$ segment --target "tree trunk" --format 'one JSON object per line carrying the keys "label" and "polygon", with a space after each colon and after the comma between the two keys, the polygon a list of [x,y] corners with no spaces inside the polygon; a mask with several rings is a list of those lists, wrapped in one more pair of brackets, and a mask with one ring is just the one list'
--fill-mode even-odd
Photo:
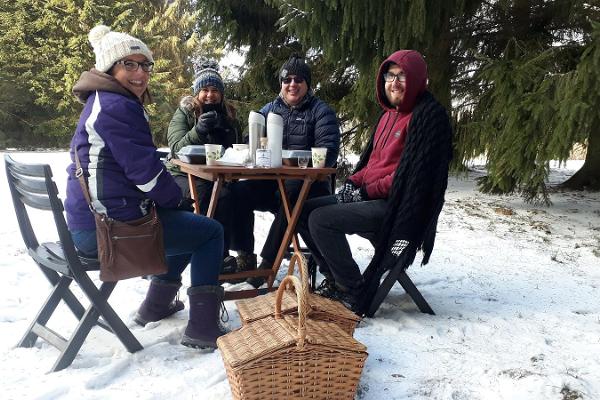
{"label": "tree trunk", "polygon": [[429,88],[439,102],[446,107],[449,112],[451,111],[451,78],[454,74],[454,68],[452,64],[451,51],[451,37],[449,16],[445,15],[440,30],[439,38],[426,54],[426,58],[428,67],[429,83]]}
{"label": "tree trunk", "polygon": [[565,188],[579,190],[587,189],[590,190],[600,190],[600,119],[596,119],[592,127],[590,135],[588,139],[588,147],[585,161],[581,169],[577,171],[574,175],[561,185]]}

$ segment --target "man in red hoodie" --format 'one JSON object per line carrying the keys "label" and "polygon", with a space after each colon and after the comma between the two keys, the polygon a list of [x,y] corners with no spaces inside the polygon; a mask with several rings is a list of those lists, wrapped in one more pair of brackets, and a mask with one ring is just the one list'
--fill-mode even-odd
{"label": "man in red hoodie", "polygon": [[426,263],[433,247],[437,217],[442,206],[447,183],[448,165],[452,155],[452,133],[447,112],[427,90],[427,66],[421,54],[413,50],[401,50],[394,53],[381,64],[376,81],[377,99],[383,110],[376,128],[353,173],[346,181],[335,196],[317,198],[306,203],[303,221],[298,228],[316,260],[325,279],[315,292],[324,296],[340,300],[352,310],[359,311],[365,295],[365,281],[353,257],[345,234],[356,234],[368,238],[375,245],[375,255],[372,263],[384,261],[388,266],[402,254],[409,257],[407,267],[412,261],[417,250],[423,248]]}

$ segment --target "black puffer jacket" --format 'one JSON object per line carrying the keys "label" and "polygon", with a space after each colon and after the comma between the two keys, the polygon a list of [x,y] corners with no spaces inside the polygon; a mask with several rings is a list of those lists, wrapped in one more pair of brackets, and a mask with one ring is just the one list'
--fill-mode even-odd
{"label": "black puffer jacket", "polygon": [[[422,264],[427,263],[433,249],[438,217],[444,203],[444,196],[447,185],[449,164],[452,157],[452,130],[446,110],[429,92],[424,92],[418,100],[409,124],[406,147],[393,179],[388,208],[375,242],[375,254],[364,275],[367,286],[367,291],[363,305],[368,305],[378,285],[382,274],[396,263],[396,257],[391,254],[391,249],[396,240],[406,240],[411,244],[404,253],[406,268],[411,264],[418,249],[422,249],[424,254]],[[357,165],[356,170],[362,169],[368,160],[373,144],[371,140]]]}
{"label": "black puffer jacket", "polygon": [[280,97],[262,107],[260,111],[266,118],[270,111],[280,115],[284,119],[283,148],[290,150],[309,150],[313,147],[324,147],[328,148],[326,163],[327,168],[334,166],[338,158],[340,142],[340,128],[335,113],[326,103],[309,93],[297,107],[289,107]]}

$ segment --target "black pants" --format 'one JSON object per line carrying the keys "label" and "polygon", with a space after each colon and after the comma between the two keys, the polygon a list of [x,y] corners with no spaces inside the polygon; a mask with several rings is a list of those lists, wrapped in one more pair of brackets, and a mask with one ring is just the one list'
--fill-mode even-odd
{"label": "black pants", "polygon": [[[263,248],[260,254],[263,259],[273,262],[276,257],[287,226],[287,219],[282,205],[277,182],[270,180],[247,180],[232,183],[229,187],[233,198],[234,215],[231,225],[231,250],[254,253],[254,211],[268,211],[276,215],[270,228]],[[291,208],[295,204],[302,186],[302,180],[285,180],[286,194],[290,202]],[[330,185],[328,181],[320,181],[312,184],[308,198],[323,196],[330,194]]]}
{"label": "black pants", "polygon": [[[228,228],[231,224],[232,218],[232,197],[227,185],[224,185],[220,191],[217,210],[215,212],[214,219],[221,223],[224,229],[224,255],[227,256],[230,244],[230,237]],[[196,186],[200,208],[200,214],[206,215],[210,202],[213,186],[213,182],[199,178],[195,178]],[[188,177],[180,175],[174,175],[174,179],[182,191],[184,197],[191,197],[189,186]]]}
{"label": "black pants", "polygon": [[387,207],[387,201],[382,199],[352,203],[338,203],[334,195],[312,199],[306,202],[298,227],[298,230],[320,268],[321,273],[327,277],[334,280],[338,286],[350,289],[358,287],[362,282],[362,274],[357,264],[352,257],[352,253],[346,235],[355,234],[372,241],[381,227]]}

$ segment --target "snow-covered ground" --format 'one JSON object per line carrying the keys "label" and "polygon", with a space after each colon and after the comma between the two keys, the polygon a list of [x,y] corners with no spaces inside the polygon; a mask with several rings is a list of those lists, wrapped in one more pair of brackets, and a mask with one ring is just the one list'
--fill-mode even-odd
{"label": "snow-covered ground", "polygon": [[[359,384],[358,399],[600,399],[600,193],[566,192],[552,193],[553,205],[549,208],[527,205],[517,196],[490,196],[475,192],[473,179],[484,171],[478,167],[468,178],[451,178],[435,248],[428,266],[413,265],[408,272],[437,314],[432,316],[419,313],[400,287],[395,287],[376,316],[361,323],[354,336],[368,347],[369,355]],[[1,178],[0,279],[0,375],[2,399],[96,399],[119,398],[154,399],[227,399],[232,398],[220,354],[181,347],[179,341],[186,324],[187,312],[181,312],[169,319],[140,328],[133,323],[132,316],[144,296],[148,282],[136,278],[119,283],[110,301],[144,346],[144,350],[130,355],[113,336],[95,327],[71,367],[57,373],[47,374],[58,353],[54,348],[39,341],[33,349],[14,348],[48,293],[49,285],[24,250],[5,180]],[[67,153],[18,153],[17,159],[50,163],[63,194]],[[63,305],[49,325],[59,332],[71,332],[76,321]],[[359,264],[365,267],[373,253],[368,243],[360,238],[350,237]],[[551,182],[561,182],[582,164],[572,161],[565,166],[552,168]],[[264,239],[271,217],[267,214],[257,214],[257,250]],[[231,329],[240,325],[233,301],[227,303]],[[45,220],[40,229],[50,234],[51,223]]]}

